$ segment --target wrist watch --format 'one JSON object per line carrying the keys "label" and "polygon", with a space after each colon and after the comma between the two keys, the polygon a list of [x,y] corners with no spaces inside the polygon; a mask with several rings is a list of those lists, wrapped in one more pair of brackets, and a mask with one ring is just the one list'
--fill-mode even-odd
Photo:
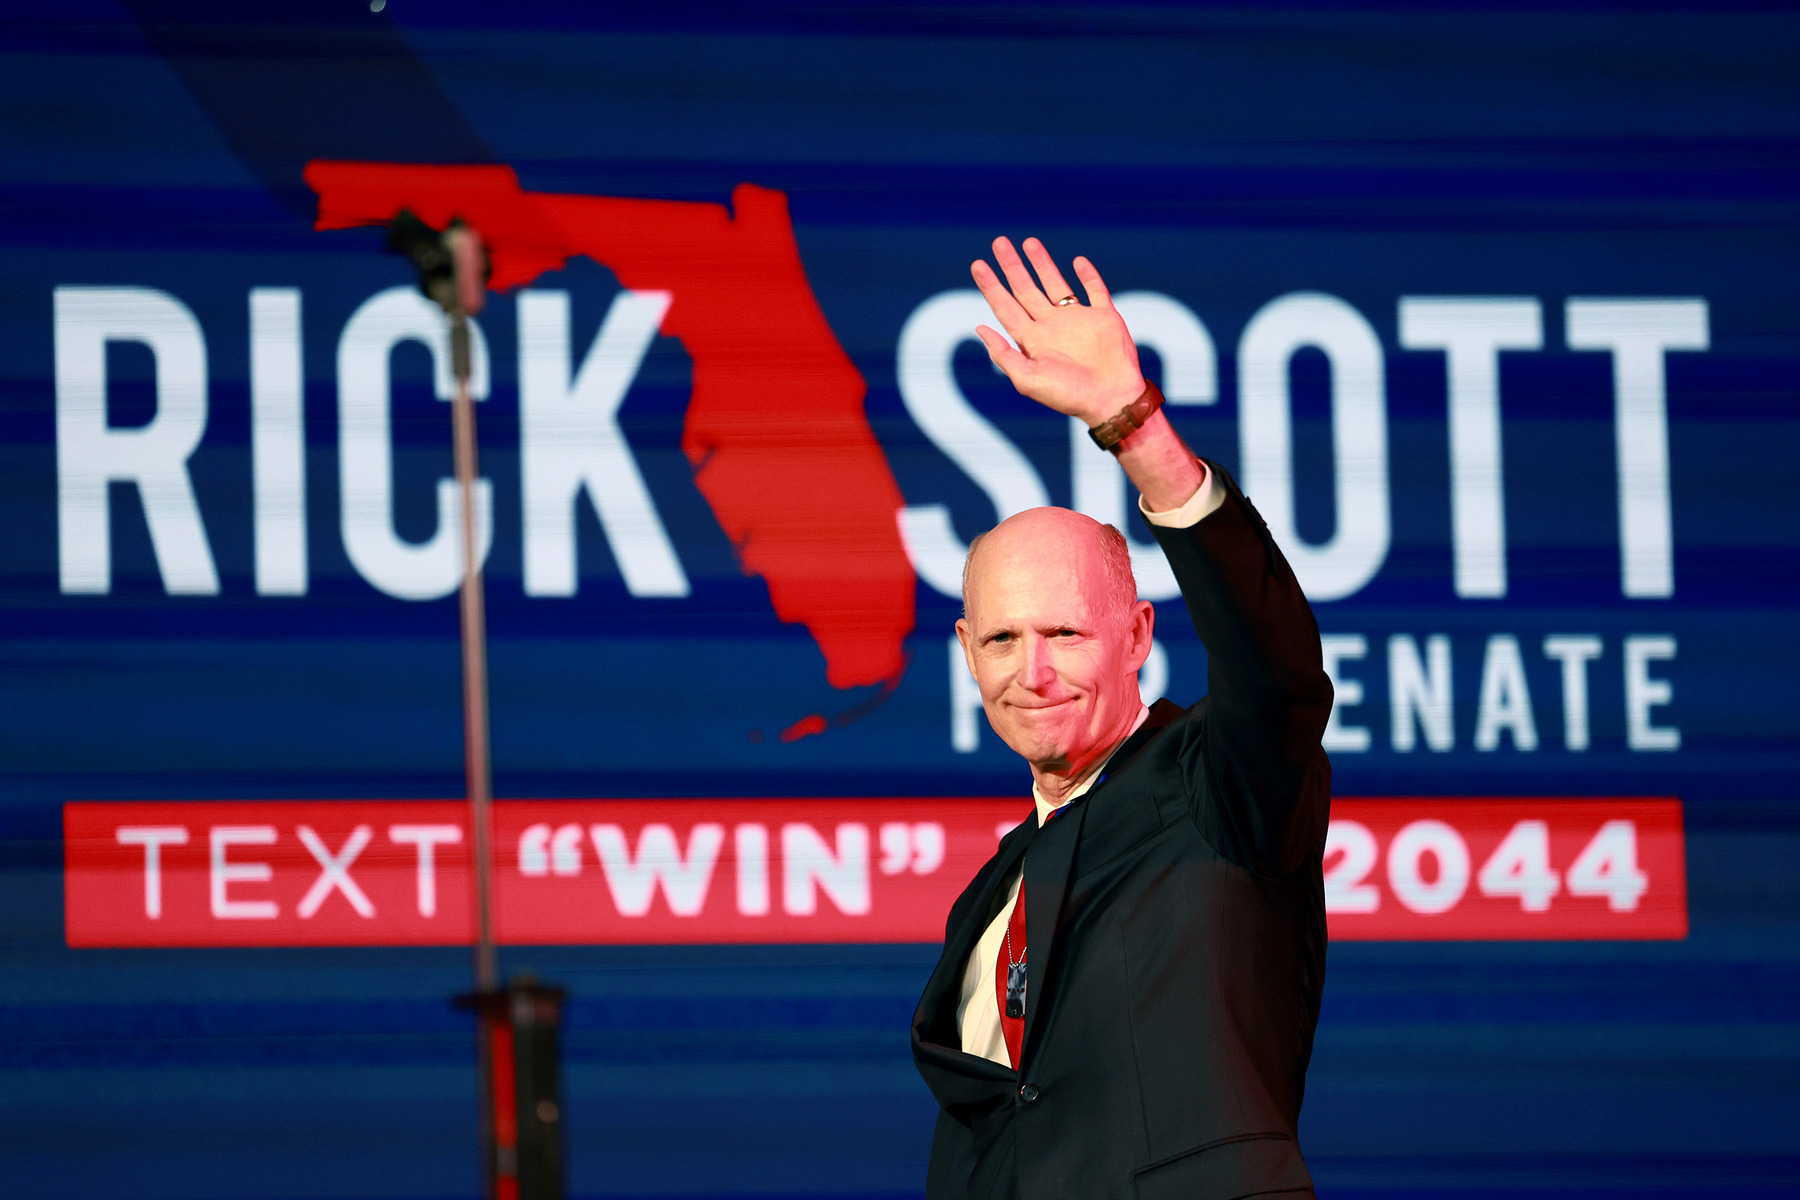
{"label": "wrist watch", "polygon": [[1120,444],[1147,421],[1164,404],[1164,397],[1155,384],[1146,380],[1144,392],[1135,400],[1110,418],[1089,429],[1090,437],[1099,448],[1116,454]]}

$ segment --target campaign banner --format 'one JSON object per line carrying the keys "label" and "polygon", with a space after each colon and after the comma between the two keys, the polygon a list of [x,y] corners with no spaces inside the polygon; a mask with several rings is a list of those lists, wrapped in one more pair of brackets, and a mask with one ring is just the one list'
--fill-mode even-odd
{"label": "campaign banner", "polygon": [[[509,944],[930,942],[940,940],[951,902],[1030,807],[1025,800],[895,799],[501,801],[492,817],[496,940]],[[468,809],[460,802],[325,802],[292,803],[73,803],[65,806],[67,940],[71,946],[235,946],[460,944],[474,937]]]}
{"label": "campaign banner", "polygon": [[[501,801],[493,812],[494,933],[502,944],[861,943],[940,941],[950,904],[1030,807],[1019,798],[758,799]],[[463,945],[473,939],[472,845],[466,806],[456,801],[312,801],[308,802],[72,803],[64,807],[66,938],[71,947]],[[1325,847],[1325,893],[1331,936],[1340,940],[1678,939],[1687,936],[1685,856],[1680,802],[1666,799],[1408,799],[1337,799]]]}

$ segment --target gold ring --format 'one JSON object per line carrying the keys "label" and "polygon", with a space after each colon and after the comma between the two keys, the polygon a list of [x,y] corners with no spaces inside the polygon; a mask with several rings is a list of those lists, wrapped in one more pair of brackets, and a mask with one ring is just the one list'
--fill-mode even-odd
{"label": "gold ring", "polygon": [[1071,294],[1056,301],[1056,305],[1060,307],[1079,303],[1077,297]]}

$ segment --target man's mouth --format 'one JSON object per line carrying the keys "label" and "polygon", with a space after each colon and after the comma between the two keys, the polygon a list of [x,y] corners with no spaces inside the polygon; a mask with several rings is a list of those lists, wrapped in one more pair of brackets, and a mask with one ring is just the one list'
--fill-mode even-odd
{"label": "man's mouth", "polygon": [[1025,711],[1044,711],[1074,703],[1075,698],[1071,697],[1062,700],[1027,702],[1009,702],[1010,707]]}

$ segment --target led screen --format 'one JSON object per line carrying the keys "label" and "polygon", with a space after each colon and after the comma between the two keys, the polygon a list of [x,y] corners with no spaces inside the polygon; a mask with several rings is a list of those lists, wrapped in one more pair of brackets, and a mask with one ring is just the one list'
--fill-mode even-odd
{"label": "led screen", "polygon": [[466,1196],[477,1190],[472,1034],[448,997],[468,987],[472,852],[465,811],[448,335],[380,228],[400,207],[480,229],[495,269],[473,352],[496,805],[493,864],[502,965],[570,988],[564,1062],[572,1195],[919,1195],[934,1109],[907,1056],[906,1028],[956,892],[1028,808],[1029,774],[988,727],[953,633],[968,541],[1016,510],[1063,504],[1120,525],[1158,624],[1140,690],[1190,705],[1207,692],[1206,657],[1118,468],[1070,422],[1017,395],[981,352],[969,265],[1001,233],[1097,263],[1189,443],[1244,485],[1312,598],[1337,701],[1326,735],[1336,798],[1325,869],[1334,949],[1301,1137],[1323,1195],[1619,1194],[1607,1188],[1796,1192],[1795,925],[1800,408],[1794,16],[1771,8],[1467,6],[485,6],[398,1],[320,5],[84,4],[9,18],[0,37],[4,276],[0,283],[0,723],[6,945],[2,1155],[31,1192],[89,1197]]}

